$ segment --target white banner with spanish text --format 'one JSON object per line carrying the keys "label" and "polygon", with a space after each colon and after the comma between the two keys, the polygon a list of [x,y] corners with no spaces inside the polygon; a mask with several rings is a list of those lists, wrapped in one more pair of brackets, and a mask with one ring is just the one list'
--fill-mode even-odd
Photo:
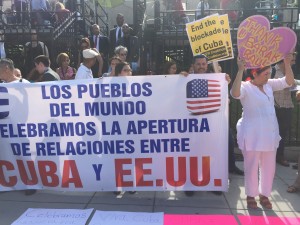
{"label": "white banner with spanish text", "polygon": [[160,76],[110,77],[102,79],[49,82],[29,84],[21,83],[0,84],[0,191],[28,189],[38,189],[80,191],[101,191],[132,190],[140,191],[191,190],[227,190],[228,182],[228,101],[227,84],[224,74],[194,74],[187,77],[178,75]]}

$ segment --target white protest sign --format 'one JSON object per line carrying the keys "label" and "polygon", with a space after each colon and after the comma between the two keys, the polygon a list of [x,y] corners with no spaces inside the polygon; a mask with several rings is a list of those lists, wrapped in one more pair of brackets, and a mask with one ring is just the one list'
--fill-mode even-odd
{"label": "white protest sign", "polygon": [[90,216],[93,211],[93,209],[55,209],[33,208],[29,208],[15,221],[11,224],[14,225],[72,225],[86,225],[87,222]]}
{"label": "white protest sign", "polygon": [[[28,84],[17,83],[13,84],[0,84],[0,89],[7,94],[0,103],[0,191],[31,189],[42,189],[72,191],[164,191],[169,190],[226,191],[228,187],[228,85],[224,74],[192,74],[187,77],[177,75],[167,76],[149,76],[113,77],[84,81],[79,80]],[[1,109],[1,104],[9,106]]]}
{"label": "white protest sign", "polygon": [[164,223],[164,214],[161,212],[155,213],[133,212],[110,211],[99,211],[97,210],[93,216],[92,220],[90,221],[89,225],[163,225]]}

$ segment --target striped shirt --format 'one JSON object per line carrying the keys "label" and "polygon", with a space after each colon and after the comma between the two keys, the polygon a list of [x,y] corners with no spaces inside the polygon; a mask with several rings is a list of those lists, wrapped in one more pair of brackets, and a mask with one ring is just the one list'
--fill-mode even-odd
{"label": "striped shirt", "polygon": [[[289,87],[280,91],[276,91],[273,93],[274,97],[274,103],[276,107],[283,108],[294,108],[294,105],[292,101],[290,87]],[[275,65],[276,72],[274,78],[281,78],[285,76],[281,70],[280,69],[278,65]]]}

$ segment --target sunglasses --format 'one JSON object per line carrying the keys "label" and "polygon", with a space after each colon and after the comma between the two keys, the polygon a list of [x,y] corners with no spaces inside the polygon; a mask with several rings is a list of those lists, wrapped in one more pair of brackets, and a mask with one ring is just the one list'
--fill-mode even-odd
{"label": "sunglasses", "polygon": [[122,69],[122,71],[127,72],[132,72],[132,70],[130,69]]}

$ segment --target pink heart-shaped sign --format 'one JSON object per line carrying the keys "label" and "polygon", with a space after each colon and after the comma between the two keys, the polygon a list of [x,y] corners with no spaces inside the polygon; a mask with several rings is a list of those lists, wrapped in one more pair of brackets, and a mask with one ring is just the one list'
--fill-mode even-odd
{"label": "pink heart-shaped sign", "polygon": [[266,17],[259,15],[255,15],[250,17],[249,17],[242,22],[238,28],[237,39],[239,57],[246,61],[246,68],[256,68],[270,65],[275,63],[283,59],[286,55],[294,50],[297,41],[297,37],[294,31],[289,28],[285,27],[280,27],[270,30],[270,25],[269,21]]}

